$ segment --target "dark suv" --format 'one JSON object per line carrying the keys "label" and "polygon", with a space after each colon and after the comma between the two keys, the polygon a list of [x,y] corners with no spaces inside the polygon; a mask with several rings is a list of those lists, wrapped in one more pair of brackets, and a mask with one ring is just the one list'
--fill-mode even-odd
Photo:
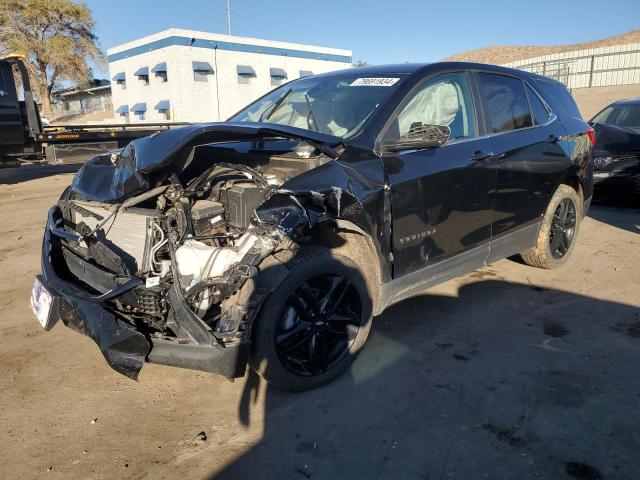
{"label": "dark suv", "polygon": [[398,65],[353,69],[295,80],[267,94],[224,123],[188,126],[136,140],[120,151],[90,159],[49,213],[42,250],[42,274],[35,280],[31,306],[46,330],[59,320],[94,339],[112,368],[135,379],[144,361],[214,372],[232,378],[244,375],[247,362],[276,387],[301,391],[326,383],[347,369],[367,338],[373,318],[388,306],[441,282],[515,253],[530,265],[551,269],[564,263],[571,251],[592,195],[592,130],[583,120],[566,88],[554,80],[517,70],[467,63],[441,63],[424,65]]}
{"label": "dark suv", "polygon": [[605,108],[592,118],[589,123],[594,129],[596,137],[594,148],[594,173],[595,197],[600,199],[608,197],[633,196],[640,199],[640,98],[617,101]]}

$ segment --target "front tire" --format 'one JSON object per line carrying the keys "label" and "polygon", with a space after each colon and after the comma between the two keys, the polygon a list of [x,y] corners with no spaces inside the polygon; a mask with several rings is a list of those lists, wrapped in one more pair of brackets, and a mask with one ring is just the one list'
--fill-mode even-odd
{"label": "front tire", "polygon": [[553,195],[542,220],[535,247],[521,253],[522,260],[528,265],[540,268],[551,269],[557,268],[566,262],[573,250],[583,214],[582,200],[576,191],[568,185],[561,184]]}
{"label": "front tire", "polygon": [[276,289],[265,301],[254,325],[250,365],[275,388],[292,391],[303,391],[316,388],[333,380],[348,368],[364,344],[370,331],[372,312],[372,303],[364,273],[354,262],[323,247],[305,247],[286,265],[290,272]]}

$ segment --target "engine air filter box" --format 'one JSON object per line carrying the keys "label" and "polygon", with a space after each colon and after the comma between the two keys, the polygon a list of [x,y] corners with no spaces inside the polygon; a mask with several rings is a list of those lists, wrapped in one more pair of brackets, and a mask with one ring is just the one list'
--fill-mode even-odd
{"label": "engine air filter box", "polygon": [[214,228],[224,224],[224,208],[221,203],[209,200],[199,200],[194,203],[191,210],[192,222],[196,235],[202,235],[206,234]]}

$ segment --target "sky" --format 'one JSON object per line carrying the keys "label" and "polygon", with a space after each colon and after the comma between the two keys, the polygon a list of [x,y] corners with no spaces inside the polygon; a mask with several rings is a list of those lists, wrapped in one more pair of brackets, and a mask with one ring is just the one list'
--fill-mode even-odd
{"label": "sky", "polygon": [[[436,61],[448,55],[489,45],[560,45],[598,39],[640,28],[640,0],[438,0],[397,0],[393,1],[357,0],[232,0],[232,34],[236,35],[300,43],[353,50],[353,61],[362,60],[372,64]],[[226,33],[226,0],[85,0],[93,12],[100,46],[103,50],[172,27]]]}

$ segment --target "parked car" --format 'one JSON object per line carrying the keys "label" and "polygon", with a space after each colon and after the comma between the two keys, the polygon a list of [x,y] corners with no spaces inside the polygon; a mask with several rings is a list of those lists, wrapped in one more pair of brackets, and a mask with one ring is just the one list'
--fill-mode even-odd
{"label": "parked car", "polygon": [[597,197],[632,195],[640,197],[640,98],[629,100],[623,100],[615,102],[605,108],[591,119],[589,123],[594,129],[596,137],[594,148],[594,180]]}
{"label": "parked car", "polygon": [[94,339],[112,368],[134,379],[145,361],[219,373],[230,378],[243,376],[248,363],[277,388],[305,391],[330,381],[346,369],[365,343],[373,317],[390,305],[458,275],[517,253],[535,267],[554,268],[565,262],[575,246],[578,229],[592,197],[592,133],[565,87],[554,80],[523,71],[469,63],[437,63],[424,65],[392,65],[347,70],[295,80],[272,91],[225,122],[188,126],[135,140],[120,152],[98,156],[87,162],[50,212],[42,249],[42,274],[36,278],[31,301],[35,314],[47,331],[58,321]]}

